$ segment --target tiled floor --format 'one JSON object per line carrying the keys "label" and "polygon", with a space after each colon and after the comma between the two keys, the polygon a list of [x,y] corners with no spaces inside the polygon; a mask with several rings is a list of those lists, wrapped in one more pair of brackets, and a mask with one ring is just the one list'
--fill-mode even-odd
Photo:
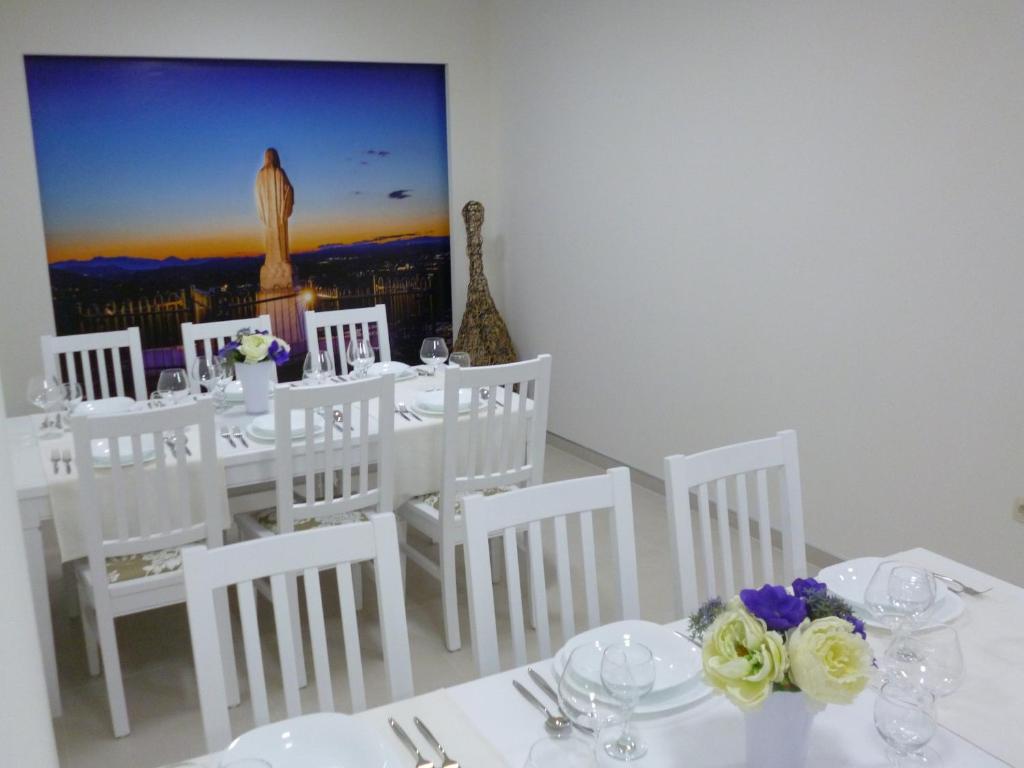
{"label": "tiled floor", "polygon": [[[205,752],[184,605],[118,619],[117,630],[132,732],[127,738],[113,739],[103,679],[87,675],[79,621],[68,619],[59,604],[54,606],[64,714],[55,724],[62,768],[153,768]],[[443,645],[439,589],[436,582],[410,567],[407,589],[407,611],[415,686],[418,693],[472,679],[475,675],[469,641],[465,594],[461,597],[463,649],[450,654]],[[663,622],[673,618],[664,496],[634,484],[633,492],[642,616],[648,619]],[[373,593],[370,587],[359,621],[369,702],[372,707],[385,701],[384,676],[376,629]],[[602,469],[553,446],[548,446],[545,478],[550,481],[601,473]],[[328,619],[328,636],[334,639],[331,650],[334,669],[336,706],[343,712],[347,706],[348,693],[339,641],[337,613]],[[231,711],[236,733],[252,725],[242,676],[243,705]],[[500,637],[508,637],[504,584],[495,587]],[[279,685],[272,643],[265,644],[268,689]],[[603,616],[613,617],[609,585],[602,584]],[[315,690],[311,684],[302,692],[307,711],[314,710]],[[260,626],[272,633],[272,618],[263,600]],[[607,531],[598,525],[598,547],[607,546]],[[554,611],[558,600],[551,600],[553,627],[559,626]],[[272,701],[272,709],[280,715],[280,701]],[[60,595],[59,584],[53,583],[52,594]],[[554,646],[562,644],[555,632]]]}

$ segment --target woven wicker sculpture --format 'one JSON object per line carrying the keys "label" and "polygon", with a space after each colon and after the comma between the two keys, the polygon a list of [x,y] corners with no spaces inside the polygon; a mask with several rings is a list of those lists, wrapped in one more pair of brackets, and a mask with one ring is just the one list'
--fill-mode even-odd
{"label": "woven wicker sculpture", "polygon": [[455,351],[463,351],[469,353],[472,365],[492,365],[514,362],[518,359],[506,325],[495,305],[489,289],[482,262],[482,241],[481,232],[484,219],[484,209],[481,203],[471,200],[461,209],[467,232],[467,254],[470,264],[470,275],[466,307],[454,347]]}

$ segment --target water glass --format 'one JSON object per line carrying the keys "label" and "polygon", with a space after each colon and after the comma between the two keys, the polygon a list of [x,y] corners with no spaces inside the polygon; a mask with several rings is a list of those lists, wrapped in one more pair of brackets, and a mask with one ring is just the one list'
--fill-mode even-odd
{"label": "water glass", "polygon": [[864,602],[880,621],[894,632],[908,631],[924,617],[935,603],[936,587],[934,576],[925,569],[890,560],[879,563],[866,588]]}
{"label": "water glass", "polygon": [[943,763],[934,750],[924,749],[934,735],[936,729],[935,700],[933,695],[924,690],[903,686],[893,681],[882,686],[875,703],[874,720],[876,728],[888,747],[887,753],[891,764],[900,768],[912,766],[939,766]]}
{"label": "water glass", "polygon": [[367,374],[367,369],[375,362],[375,352],[369,339],[365,337],[358,339],[353,335],[349,342],[347,349],[347,358],[350,365],[353,369],[355,378],[364,378]]}
{"label": "water glass", "polygon": [[335,373],[334,360],[329,350],[310,350],[306,356],[303,368],[303,381],[308,384],[321,384],[328,380]]}
{"label": "water glass", "polygon": [[37,375],[30,378],[26,390],[26,398],[29,403],[44,411],[45,416],[40,428],[40,435],[44,437],[50,437],[61,434],[62,430],[56,428],[56,421],[50,416],[63,408],[63,390],[60,382],[53,378]]}
{"label": "water glass", "polygon": [[469,353],[461,351],[456,352],[452,352],[449,357],[448,362],[449,366],[456,367],[465,367],[467,368],[471,366],[471,359]]}
{"label": "water glass", "polygon": [[920,688],[938,697],[944,697],[956,691],[964,681],[964,660],[956,630],[948,626],[940,626],[910,634],[896,636],[885,651],[881,664],[885,678],[906,687]]}
{"label": "water glass", "polygon": [[627,762],[642,758],[647,753],[647,745],[638,739],[631,728],[632,715],[641,698],[652,690],[655,682],[655,663],[652,651],[646,646],[625,637],[622,642],[608,646],[604,651],[601,667],[601,679],[604,686],[614,698],[621,703],[624,715],[621,725],[612,725],[603,729],[599,738],[606,755]]}
{"label": "water glass", "polygon": [[534,743],[523,768],[593,768],[594,763],[593,744],[588,740],[576,737],[564,738],[559,738],[548,736]]}
{"label": "water glass", "polygon": [[189,393],[189,381],[185,370],[180,368],[162,370],[158,378],[157,391],[162,399],[168,400],[172,403],[176,404],[185,400]]}
{"label": "water glass", "polygon": [[436,375],[439,365],[448,359],[449,352],[444,339],[440,337],[427,337],[422,343],[420,353],[420,358],[424,364],[430,367],[431,375]]}
{"label": "water glass", "polygon": [[622,720],[622,711],[620,704],[605,688],[601,680],[601,666],[605,647],[600,642],[589,642],[572,649],[558,682],[559,709],[575,724],[596,733],[608,724]]}

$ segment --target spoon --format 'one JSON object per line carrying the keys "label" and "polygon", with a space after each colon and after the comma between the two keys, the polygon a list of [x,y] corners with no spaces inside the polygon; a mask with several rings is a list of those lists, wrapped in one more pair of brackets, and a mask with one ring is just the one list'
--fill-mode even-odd
{"label": "spoon", "polygon": [[513,684],[517,691],[529,702],[538,709],[546,716],[545,729],[552,733],[559,733],[571,727],[571,721],[564,716],[551,714],[544,705],[531,693],[522,685],[517,681],[513,679]]}

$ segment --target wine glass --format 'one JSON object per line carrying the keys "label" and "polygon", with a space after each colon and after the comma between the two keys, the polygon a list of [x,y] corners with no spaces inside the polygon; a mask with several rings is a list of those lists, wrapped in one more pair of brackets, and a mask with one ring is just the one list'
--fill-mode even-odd
{"label": "wine glass", "polygon": [[529,752],[524,768],[593,768],[594,764],[593,746],[589,740],[574,737],[566,738],[560,738],[548,736],[534,743]]}
{"label": "wine glass", "polygon": [[365,337],[357,340],[354,335],[350,340],[347,349],[347,356],[350,366],[354,369],[356,378],[364,378],[367,374],[367,369],[372,365],[375,360],[375,352],[369,339]]}
{"label": "wine glass", "polygon": [[38,375],[30,377],[26,391],[27,402],[44,411],[44,418],[40,426],[40,435],[44,437],[50,437],[61,433],[51,415],[62,408],[63,400],[63,390],[59,382],[54,378]]}
{"label": "wine glass", "polygon": [[422,343],[420,353],[420,358],[425,365],[429,366],[431,375],[437,375],[438,366],[447,360],[449,354],[447,346],[444,339],[440,337],[427,337]]}
{"label": "wine glass", "polygon": [[161,371],[158,378],[157,391],[162,399],[168,400],[175,404],[182,402],[187,396],[189,392],[189,384],[187,375],[185,370],[181,368],[172,368]]}
{"label": "wine glass", "polygon": [[313,349],[308,352],[305,359],[303,369],[303,381],[309,384],[321,384],[328,380],[335,372],[333,357],[328,350]]}
{"label": "wine glass", "polygon": [[211,392],[217,381],[218,377],[218,368],[220,368],[220,362],[218,358],[211,356],[200,356],[195,359],[191,367],[191,378],[196,389],[200,392],[204,391]]}
{"label": "wine glass", "polygon": [[879,620],[894,632],[903,631],[920,619],[934,605],[936,588],[934,576],[928,570],[890,560],[879,563],[866,588],[864,600],[865,604]]}
{"label": "wine glass", "polygon": [[936,731],[935,697],[927,691],[904,686],[890,681],[881,687],[875,703],[874,720],[876,728],[888,747],[887,753],[891,764],[900,768],[911,766],[942,766],[942,761],[934,751],[925,748]]}
{"label": "wine glass", "polygon": [[882,660],[882,669],[888,679],[906,686],[922,688],[937,697],[947,696],[959,688],[964,678],[964,661],[956,630],[948,626],[939,626],[909,635],[900,635],[894,638],[886,650]]}
{"label": "wine glass", "polygon": [[[61,384],[62,403],[63,409],[68,420],[74,412],[78,405],[83,401],[84,397],[83,389],[80,383],[76,381]],[[66,429],[70,429],[70,423],[66,421]]]}
{"label": "wine glass", "polygon": [[601,665],[601,680],[611,695],[621,703],[624,714],[622,723],[605,727],[599,736],[604,752],[611,757],[627,762],[642,758],[647,753],[647,745],[638,739],[631,729],[632,715],[641,698],[652,690],[655,682],[655,665],[653,653],[648,647],[624,637],[622,642],[608,646],[604,652]]}
{"label": "wine glass", "polygon": [[471,366],[471,358],[468,352],[458,351],[450,354],[448,361],[449,366],[458,367],[465,367],[467,368]]}
{"label": "wine glass", "polygon": [[608,724],[621,720],[621,707],[605,688],[601,680],[601,669],[604,647],[600,642],[590,642],[581,645],[572,650],[558,681],[558,697],[560,710],[576,725],[596,733]]}

